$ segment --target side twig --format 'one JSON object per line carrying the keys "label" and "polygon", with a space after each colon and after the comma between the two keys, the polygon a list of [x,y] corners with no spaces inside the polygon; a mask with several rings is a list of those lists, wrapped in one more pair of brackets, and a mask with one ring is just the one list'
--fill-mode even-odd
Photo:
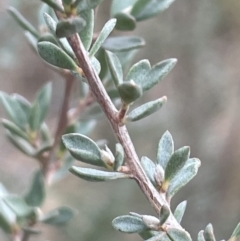
{"label": "side twig", "polygon": [[[121,126],[121,123],[119,123],[118,112],[113,104],[106,91],[99,77],[94,70],[89,58],[85,50],[83,45],[80,40],[78,35],[74,35],[70,37],[69,36],[68,41],[73,50],[80,65],[88,81],[91,90],[96,99],[100,105],[105,114],[108,119],[117,138],[123,147],[125,152],[126,160],[127,164],[130,169],[132,178],[134,178],[149,201],[156,211],[159,213],[160,209],[162,205],[169,205],[164,196],[158,193],[146,176],[142,168],[137,155],[134,147],[128,132],[125,126]],[[168,220],[170,226],[175,227],[181,228],[181,227],[172,214],[171,214]]]}

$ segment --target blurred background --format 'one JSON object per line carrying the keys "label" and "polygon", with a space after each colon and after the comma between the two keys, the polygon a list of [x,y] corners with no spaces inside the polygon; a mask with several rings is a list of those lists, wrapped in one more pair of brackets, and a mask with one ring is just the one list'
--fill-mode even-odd
{"label": "blurred background", "polygon": [[[240,114],[239,110],[240,96],[240,2],[236,0],[178,0],[170,8],[153,19],[139,23],[133,34],[141,36],[146,40],[146,46],[139,52],[134,61],[146,58],[153,64],[167,58],[174,57],[178,59],[178,63],[169,76],[155,89],[147,93],[140,101],[145,102],[167,94],[168,102],[157,114],[136,123],[128,126],[134,143],[139,156],[145,155],[155,160],[158,140],[167,129],[172,133],[176,148],[186,145],[191,145],[191,156],[201,158],[202,165],[197,176],[181,191],[174,198],[172,202],[173,209],[179,202],[187,199],[188,205],[182,224],[191,234],[193,239],[196,239],[197,233],[209,223],[213,224],[217,239],[228,239],[234,228],[240,220],[240,124]],[[136,184],[132,181],[126,180],[103,184],[85,182],[70,174],[66,178],[48,189],[48,197],[43,209],[47,211],[60,205],[66,205],[71,206],[79,210],[79,215],[71,221],[67,227],[57,228],[42,226],[43,234],[30,240],[72,241],[113,240],[142,240],[136,235],[125,235],[114,230],[111,226],[111,220],[116,216],[126,214],[131,211],[146,214],[154,214],[153,210]],[[0,0],[0,89],[8,93],[19,93],[31,101],[38,88],[48,81],[53,81],[53,94],[52,103],[48,116],[48,122],[54,129],[56,116],[62,99],[63,85],[63,80],[46,67],[38,57],[30,49],[21,31],[6,12],[6,7],[10,5],[17,7],[36,27],[38,20],[37,13],[40,5],[38,1]],[[0,132],[0,180],[11,192],[20,193],[25,191],[33,172],[38,166],[34,160],[27,158],[10,145],[5,138],[2,126]],[[109,129],[108,122],[104,119],[100,120],[92,136],[95,140],[105,138],[110,140],[110,148],[115,144],[115,140]],[[110,0],[105,0],[99,9],[97,25],[98,31],[102,26],[109,17]],[[0,107],[0,117],[4,116],[4,108]],[[1,240],[8,240],[0,232]]]}

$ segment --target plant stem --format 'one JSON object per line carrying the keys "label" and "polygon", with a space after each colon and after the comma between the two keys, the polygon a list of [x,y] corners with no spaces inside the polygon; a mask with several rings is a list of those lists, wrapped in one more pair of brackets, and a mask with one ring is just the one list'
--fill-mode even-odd
{"label": "plant stem", "polygon": [[74,78],[71,73],[67,72],[65,74],[65,85],[64,96],[63,100],[59,117],[58,121],[58,125],[55,133],[54,140],[53,148],[52,150],[54,151],[56,147],[59,143],[68,123],[68,113],[70,96],[72,87],[74,82]]}
{"label": "plant stem", "polygon": [[74,78],[69,71],[67,71],[63,73],[65,84],[63,101],[62,102],[60,113],[59,115],[57,127],[55,132],[53,145],[50,151],[47,156],[42,156],[41,160],[43,172],[47,179],[54,166],[54,165],[51,164],[58,164],[53,162],[57,162],[54,160],[54,156],[56,147],[58,146],[61,140],[61,138],[68,124],[68,113],[70,96],[72,87],[74,82]]}
{"label": "plant stem", "polygon": [[[86,51],[82,43],[79,38],[76,34],[68,38],[68,41],[73,50],[84,73],[88,81],[88,83],[93,94],[100,105],[105,114],[108,119],[117,138],[120,143],[123,147],[125,153],[126,159],[127,164],[130,169],[131,173],[131,177],[135,179],[143,192],[155,210],[159,213],[162,205],[169,205],[165,198],[163,194],[159,194],[147,177],[145,173],[142,168],[130,137],[126,128],[126,126],[121,126],[121,123],[119,123],[118,112],[113,104],[106,91],[99,77],[94,70]],[[182,228],[171,213],[167,223],[172,227]]]}

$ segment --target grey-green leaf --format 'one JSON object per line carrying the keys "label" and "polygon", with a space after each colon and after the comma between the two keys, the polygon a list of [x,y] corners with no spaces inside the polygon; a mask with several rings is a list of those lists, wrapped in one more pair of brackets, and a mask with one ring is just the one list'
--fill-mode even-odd
{"label": "grey-green leaf", "polygon": [[29,206],[22,197],[15,195],[10,195],[5,197],[4,196],[4,201],[12,210],[16,215],[19,218],[25,218],[29,216],[34,213],[35,213],[35,209],[34,208]]}
{"label": "grey-green leaf", "polygon": [[161,138],[158,145],[157,158],[157,163],[159,164],[165,169],[170,158],[174,151],[174,144],[172,136],[169,131],[166,131]]}
{"label": "grey-green leaf", "polygon": [[121,1],[117,0],[113,0],[112,2],[111,9],[111,16],[113,16],[118,13],[121,12],[126,12],[126,10],[131,8],[137,0],[127,0]]}
{"label": "grey-green leaf", "polygon": [[114,170],[117,171],[119,167],[123,165],[124,159],[124,151],[122,145],[119,143],[116,144],[115,159],[114,166]]}
{"label": "grey-green leaf", "polygon": [[161,207],[161,208],[159,216],[160,223],[158,224],[161,226],[165,223],[170,215],[170,211],[168,206],[164,205]]}
{"label": "grey-green leaf", "polygon": [[190,154],[190,148],[188,147],[182,147],[174,152],[170,158],[169,162],[167,164],[165,171],[165,177],[164,182],[168,182],[172,180],[175,175],[180,171],[188,159]]}
{"label": "grey-green leaf", "polygon": [[93,32],[94,26],[94,10],[91,9],[81,12],[81,17],[85,20],[86,24],[86,25],[83,30],[79,33],[81,40],[86,50],[88,51],[91,45],[92,41]]}
{"label": "grey-green leaf", "polygon": [[146,117],[152,114],[157,111],[166,103],[167,99],[167,98],[165,95],[164,97],[157,99],[157,100],[146,103],[138,107],[129,113],[126,117],[126,121],[130,121],[132,122],[137,121]]}
{"label": "grey-green leaf", "polygon": [[13,7],[9,7],[8,10],[11,15],[15,20],[24,30],[28,31],[34,36],[37,38],[39,37],[39,35],[37,31],[32,25],[32,24],[25,19],[19,11],[18,13],[18,10]]}
{"label": "grey-green leaf", "polygon": [[89,56],[94,56],[100,48],[107,38],[114,28],[116,24],[116,19],[110,19],[104,26],[95,42],[94,43],[89,53],[91,55]]}
{"label": "grey-green leaf", "polygon": [[77,8],[77,9],[80,14],[81,12],[89,9],[93,9],[97,7],[103,0],[78,0],[73,4],[78,7]]}
{"label": "grey-green leaf", "polygon": [[62,13],[64,13],[64,10],[62,6],[57,3],[53,0],[40,0],[50,6],[52,8]]}
{"label": "grey-green leaf", "polygon": [[108,66],[112,76],[112,78],[116,87],[118,87],[123,81],[123,73],[121,64],[117,56],[113,53],[107,50],[105,55]]}
{"label": "grey-green leaf", "polygon": [[25,129],[27,122],[27,118],[26,114],[22,108],[22,107],[16,99],[3,92],[0,92],[0,99],[3,105],[6,112],[7,112],[8,116],[11,120],[13,122],[19,127],[22,129]]}
{"label": "grey-green leaf", "polygon": [[62,49],[55,45],[49,42],[41,42],[37,44],[38,48],[38,52],[41,57],[48,63],[55,66],[60,68],[67,69],[75,71],[79,70],[78,69],[78,67],[74,61],[74,60],[69,57]]}
{"label": "grey-green leaf", "polygon": [[49,30],[52,34],[55,34],[56,30],[57,23],[56,22],[50,15],[44,12],[43,15],[44,19]]}
{"label": "grey-green leaf", "polygon": [[101,151],[95,142],[89,138],[83,135],[79,134],[67,134],[63,136],[63,140],[64,144],[74,158],[83,162],[98,166],[105,166],[104,162],[101,159]]}
{"label": "grey-green leaf", "polygon": [[131,79],[135,81],[136,84],[140,85],[143,89],[144,90],[148,76],[149,71],[150,73],[151,67],[149,60],[145,59],[142,60],[134,64],[130,69],[126,77],[127,82],[128,81],[131,80]]}
{"label": "grey-green leaf", "polygon": [[197,241],[206,241],[204,237],[204,230],[201,230],[198,234]]}
{"label": "grey-green leaf", "polygon": [[139,86],[132,80],[130,81],[121,83],[118,87],[118,91],[121,98],[124,103],[129,104],[135,101],[142,96],[143,93],[142,92],[141,86]]}
{"label": "grey-green leaf", "polygon": [[170,239],[169,238],[165,232],[160,232],[160,234],[158,234],[144,241],[173,241]]}
{"label": "grey-green leaf", "polygon": [[50,33],[46,33],[42,35],[38,40],[38,42],[44,42],[44,41],[53,43],[54,45],[58,45],[58,43],[54,35]]}
{"label": "grey-green leaf", "polygon": [[154,17],[154,16],[160,12],[161,12],[168,8],[174,1],[175,0],[147,0],[141,1],[143,0],[138,0],[134,5],[132,9],[131,8],[131,13],[137,20],[138,21],[146,20],[146,19]]}
{"label": "grey-green leaf", "polygon": [[74,167],[70,168],[70,172],[84,180],[95,182],[107,181],[112,180],[124,178],[129,178],[129,176],[123,173],[115,172],[109,172],[93,169],[89,168],[85,168],[73,166]]}
{"label": "grey-green leaf", "polygon": [[32,50],[33,52],[37,54],[37,40],[30,32],[26,31],[25,30],[24,35],[25,37],[27,42]]}
{"label": "grey-green leaf", "polygon": [[176,228],[168,228],[167,230],[167,234],[171,240],[176,241],[192,241],[191,236],[190,238],[189,232],[188,234],[185,230],[181,230]]}
{"label": "grey-green leaf", "polygon": [[119,13],[118,13],[113,17],[117,19],[117,22],[115,28],[119,30],[126,31],[131,31],[135,29],[136,27],[136,23],[135,18],[131,15],[127,13],[121,12]]}
{"label": "grey-green leaf", "polygon": [[155,180],[154,176],[156,167],[155,163],[147,157],[145,156],[144,155],[141,159],[141,164],[144,170],[150,181],[154,184],[155,184]]}
{"label": "grey-green leaf", "polygon": [[192,158],[188,159],[184,166],[176,175],[170,182],[167,193],[167,195],[170,199],[173,196],[183,187],[196,175],[201,164],[200,160],[196,158]]}
{"label": "grey-green leaf", "polygon": [[76,211],[71,208],[67,207],[60,207],[51,211],[43,217],[40,221],[46,224],[60,226],[60,225],[64,225],[68,223],[75,215]]}
{"label": "grey-green leaf", "polygon": [[173,68],[177,62],[177,60],[175,59],[167,59],[153,66],[144,82],[142,82],[142,87],[144,91],[146,91],[150,89],[161,81]]}
{"label": "grey-green leaf", "polygon": [[115,37],[110,37],[104,42],[103,47],[103,48],[111,51],[114,52],[130,51],[131,50],[140,48],[144,46],[145,44],[144,38],[143,40],[142,38],[135,36],[119,36]]}
{"label": "grey-green leaf", "polygon": [[204,231],[204,237],[206,241],[216,241],[216,239],[214,233],[213,227],[211,223],[207,225]]}
{"label": "grey-green leaf", "polygon": [[186,199],[185,201],[184,201],[180,203],[179,203],[174,212],[174,216],[178,222],[179,223],[181,223],[182,219],[186,209],[187,203]]}
{"label": "grey-green leaf", "polygon": [[44,179],[43,174],[39,171],[37,171],[34,175],[31,185],[28,191],[24,196],[24,198],[27,204],[34,207],[40,207],[43,203],[45,199],[46,194],[45,187]]}
{"label": "grey-green leaf", "polygon": [[16,135],[26,140],[30,140],[29,139],[26,132],[25,132],[12,122],[8,120],[4,119],[2,119],[2,123],[6,130],[7,128],[8,132],[9,130],[11,134]]}
{"label": "grey-green leaf", "polygon": [[36,131],[39,130],[46,116],[50,103],[51,99],[52,87],[52,83],[50,82],[46,84],[37,92],[36,97],[32,106],[32,107],[29,118],[29,125],[32,131]]}
{"label": "grey-green leaf", "polygon": [[86,22],[83,18],[79,17],[72,17],[72,18],[60,20],[57,24],[56,29],[56,36],[59,38],[69,37],[74,34],[76,33],[80,33],[84,28],[86,26]]}
{"label": "grey-green leaf", "polygon": [[17,102],[21,109],[23,114],[24,114],[26,120],[28,119],[31,109],[31,103],[26,99],[22,96],[18,94],[13,94],[12,97],[16,102],[17,100]]}
{"label": "grey-green leaf", "polygon": [[234,230],[231,236],[231,239],[229,240],[234,241],[238,241],[236,240],[240,238],[240,223],[238,223],[238,224]]}
{"label": "grey-green leaf", "polygon": [[7,233],[12,233],[14,231],[14,227],[16,222],[16,215],[8,205],[1,199],[0,200],[0,225],[1,229],[2,229]]}
{"label": "grey-green leaf", "polygon": [[97,74],[99,74],[101,70],[101,66],[100,63],[95,56],[92,56],[90,59],[93,67],[95,70]]}
{"label": "grey-green leaf", "polygon": [[12,134],[9,132],[7,132],[7,137],[12,144],[19,150],[28,156],[33,156],[35,152],[35,150],[31,145],[30,143],[29,143],[25,140],[17,136]]}
{"label": "grey-green leaf", "polygon": [[120,216],[114,219],[112,222],[113,227],[117,230],[126,233],[138,233],[142,232],[147,229],[147,228],[143,222],[141,218],[135,216],[125,215],[124,216]]}

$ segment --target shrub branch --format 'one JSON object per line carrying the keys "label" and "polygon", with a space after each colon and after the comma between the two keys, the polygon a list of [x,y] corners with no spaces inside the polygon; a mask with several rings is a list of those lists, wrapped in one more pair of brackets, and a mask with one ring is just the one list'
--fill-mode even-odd
{"label": "shrub branch", "polygon": [[[96,73],[91,64],[90,60],[78,35],[76,34],[68,38],[68,41],[73,50],[80,65],[88,81],[91,90],[97,101],[100,105],[111,125],[116,137],[121,145],[122,145],[125,153],[126,161],[131,173],[131,177],[136,180],[139,186],[157,213],[159,213],[162,206],[165,205],[169,206],[169,205],[164,196],[158,193],[151,183],[148,179],[142,168],[134,147],[128,132],[126,126],[121,126],[118,116],[118,112],[113,104],[106,91],[99,77]],[[168,220],[169,225],[173,227],[181,228],[181,227],[172,214],[171,214]]]}

